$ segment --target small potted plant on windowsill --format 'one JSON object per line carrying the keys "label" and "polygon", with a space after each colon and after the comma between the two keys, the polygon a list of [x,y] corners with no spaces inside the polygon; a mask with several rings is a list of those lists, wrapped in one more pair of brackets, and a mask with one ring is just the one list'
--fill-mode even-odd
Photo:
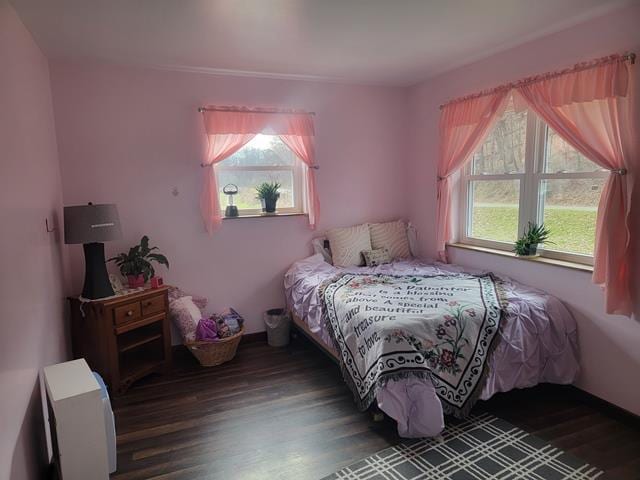
{"label": "small potted plant on windowsill", "polygon": [[129,288],[136,288],[143,287],[148,280],[156,274],[151,262],[156,262],[169,268],[169,263],[166,257],[159,253],[151,253],[159,248],[157,247],[149,247],[149,239],[146,235],[142,237],[140,244],[130,248],[128,253],[121,253],[115,257],[109,259],[108,261],[114,261],[119,268],[122,275],[128,279]]}
{"label": "small potted plant on windowsill", "polygon": [[278,200],[280,196],[279,189],[282,186],[276,182],[264,182],[256,187],[257,198],[261,200],[262,205],[264,213],[269,214],[274,214],[276,211],[276,205]]}
{"label": "small potted plant on windowsill", "polygon": [[539,244],[546,243],[552,243],[547,241],[550,234],[549,229],[543,224],[538,225],[530,222],[529,221],[527,231],[515,242],[514,251],[517,256],[530,258],[539,256],[537,252]]}

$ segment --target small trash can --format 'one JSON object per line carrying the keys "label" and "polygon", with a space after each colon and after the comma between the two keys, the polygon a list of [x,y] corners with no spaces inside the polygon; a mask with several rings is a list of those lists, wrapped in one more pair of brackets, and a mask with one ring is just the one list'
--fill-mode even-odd
{"label": "small trash can", "polygon": [[282,347],[288,345],[290,340],[290,318],[285,309],[279,308],[271,309],[266,311],[263,316],[268,338],[268,345],[275,347]]}

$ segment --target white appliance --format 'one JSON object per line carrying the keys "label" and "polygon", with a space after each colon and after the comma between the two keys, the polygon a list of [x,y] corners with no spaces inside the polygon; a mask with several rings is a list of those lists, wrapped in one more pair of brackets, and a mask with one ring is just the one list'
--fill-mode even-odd
{"label": "white appliance", "polygon": [[104,418],[107,444],[107,451],[109,467],[109,473],[113,473],[116,471],[117,461],[116,441],[115,422],[114,415],[111,406],[110,399],[108,392],[107,387],[102,378],[98,373],[94,372],[93,373],[101,388],[101,397],[103,405]]}
{"label": "white appliance", "polygon": [[113,418],[108,395],[89,368],[84,358],[45,367],[43,371],[54,460],[61,480],[100,480],[109,478],[110,469],[110,457],[113,458],[112,466],[115,471],[115,432],[113,424]]}

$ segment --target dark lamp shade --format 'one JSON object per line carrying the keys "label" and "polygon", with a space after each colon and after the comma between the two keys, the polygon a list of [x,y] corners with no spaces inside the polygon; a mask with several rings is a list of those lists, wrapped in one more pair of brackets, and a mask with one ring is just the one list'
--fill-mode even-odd
{"label": "dark lamp shade", "polygon": [[108,204],[94,205],[90,204],[88,205],[72,206],[64,207],[64,222],[65,244],[81,244],[105,242],[120,239],[122,235],[118,212],[115,204]]}

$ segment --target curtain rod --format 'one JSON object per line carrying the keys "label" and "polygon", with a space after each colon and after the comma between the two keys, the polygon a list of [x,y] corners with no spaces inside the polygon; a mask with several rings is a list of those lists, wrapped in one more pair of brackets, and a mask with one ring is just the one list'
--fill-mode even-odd
{"label": "curtain rod", "polygon": [[566,74],[585,70],[599,65],[621,61],[628,61],[633,65],[635,62],[636,54],[632,52],[621,55],[614,55],[576,64],[572,67],[561,70],[549,72],[544,74],[527,77],[517,81],[507,83],[494,88],[485,90],[472,94],[452,99],[440,105],[439,108],[443,109],[445,106],[463,101],[481,97],[505,90],[510,90],[517,87],[534,83]]}
{"label": "curtain rod", "polygon": [[310,115],[315,115],[315,112],[298,111],[294,110],[278,109],[250,109],[231,107],[200,107],[196,110],[201,113],[208,111],[234,112],[255,113],[266,113],[271,114],[276,113],[287,114]]}

